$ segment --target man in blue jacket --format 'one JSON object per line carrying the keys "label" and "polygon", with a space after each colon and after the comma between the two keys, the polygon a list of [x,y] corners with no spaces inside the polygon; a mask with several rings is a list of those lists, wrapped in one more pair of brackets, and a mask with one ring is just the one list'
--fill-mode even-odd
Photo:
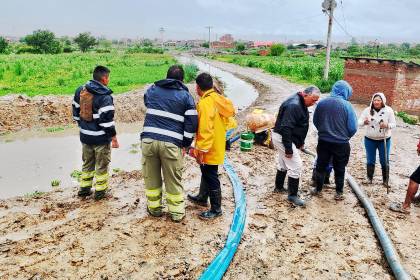
{"label": "man in blue jacket", "polygon": [[112,90],[108,88],[110,70],[103,66],[97,66],[94,70],[93,75],[93,79],[77,89],[72,103],[73,115],[73,119],[77,122],[80,129],[80,140],[82,143],[82,156],[83,162],[80,189],[78,193],[79,197],[86,197],[90,195],[94,177],[95,177],[95,199],[98,200],[104,197],[108,188],[108,169],[111,158],[111,148],[118,148],[119,146],[116,135],[114,119],[114,107],[112,95]]}
{"label": "man in blue jacket", "polygon": [[348,101],[352,94],[352,88],[345,80],[339,80],[333,86],[332,91],[330,96],[320,101],[314,112],[313,122],[318,131],[318,138],[317,153],[318,155],[315,174],[315,187],[312,193],[319,196],[322,190],[326,173],[326,168],[332,158],[333,167],[335,175],[336,192],[335,199],[340,200],[344,199],[343,193],[345,174],[345,169],[348,163],[350,154],[350,147],[349,140],[357,132],[357,118],[351,103]]}
{"label": "man in blue jacket", "polygon": [[142,167],[145,184],[145,192],[147,199],[147,208],[150,215],[155,216],[162,216],[162,178],[161,173],[163,173],[166,191],[166,198],[169,212],[173,221],[178,222],[184,218],[185,214],[184,189],[181,182],[183,165],[183,148],[189,147],[197,130],[198,121],[198,117],[194,101],[187,88],[183,83],[184,73],[182,66],[174,65],[169,68],[166,79],[155,82],[147,91],[144,96],[144,102],[147,109],[143,130],[141,134],[142,156]]}

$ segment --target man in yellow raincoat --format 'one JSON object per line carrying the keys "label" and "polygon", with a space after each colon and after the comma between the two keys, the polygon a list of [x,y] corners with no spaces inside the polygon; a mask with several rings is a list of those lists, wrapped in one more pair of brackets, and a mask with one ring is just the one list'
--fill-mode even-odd
{"label": "man in yellow raincoat", "polygon": [[188,195],[189,200],[199,205],[206,206],[208,198],[210,198],[211,209],[200,214],[200,218],[207,219],[212,219],[222,215],[221,202],[221,191],[220,182],[218,176],[218,165],[223,164],[225,155],[226,141],[226,132],[232,121],[235,111],[232,102],[228,99],[216,92],[213,87],[213,78],[207,73],[201,73],[196,77],[197,92],[200,97],[197,107],[199,121],[194,154],[200,166],[202,175],[199,193],[197,196]]}

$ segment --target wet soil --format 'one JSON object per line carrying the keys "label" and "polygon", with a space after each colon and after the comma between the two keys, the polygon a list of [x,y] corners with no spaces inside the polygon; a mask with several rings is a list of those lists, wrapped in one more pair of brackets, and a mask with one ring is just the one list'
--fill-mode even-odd
{"label": "wet soil", "polygon": [[[224,217],[210,222],[198,220],[197,214],[204,209],[187,202],[187,217],[182,223],[172,223],[168,217],[152,218],[146,214],[143,182],[139,171],[125,172],[112,177],[111,197],[96,203],[93,199],[81,200],[76,196],[76,189],[65,189],[45,194],[38,198],[18,197],[0,201],[0,279],[196,279],[223,245],[229,228],[234,206],[231,186],[224,172],[221,168]],[[247,223],[242,241],[230,267],[225,275],[225,279],[394,279],[365,212],[347,185],[345,189],[345,201],[336,202],[333,198],[334,188],[326,188],[321,198],[313,198],[309,195],[312,158],[302,153],[304,170],[300,191],[308,203],[306,208],[294,208],[287,201],[285,195],[273,193],[276,155],[273,150],[256,146],[250,153],[241,153],[236,143],[228,156],[233,163],[243,183],[247,198]],[[413,207],[410,215],[395,214],[387,209],[390,201],[403,201],[409,174],[419,165],[415,150],[419,135],[418,127],[406,125],[400,122],[393,133],[391,160],[391,193],[387,194],[380,181],[380,171],[378,167],[373,185],[364,184],[364,166],[363,131],[359,131],[352,141],[352,153],[349,170],[371,199],[391,238],[402,263],[414,279],[420,279],[419,221],[420,209]],[[260,95],[248,111],[255,107],[263,108],[270,112],[276,112],[282,100],[302,87],[254,69],[213,61],[210,64],[240,76],[256,86]],[[187,158],[184,179],[186,193],[196,192],[200,176],[198,167],[191,158]],[[316,138],[310,131],[306,145],[307,149],[315,151]],[[364,107],[356,106],[359,112]]]}

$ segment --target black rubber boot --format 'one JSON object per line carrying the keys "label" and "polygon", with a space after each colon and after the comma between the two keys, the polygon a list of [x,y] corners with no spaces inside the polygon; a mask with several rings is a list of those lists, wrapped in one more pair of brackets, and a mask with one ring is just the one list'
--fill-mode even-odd
{"label": "black rubber boot", "polygon": [[305,206],[305,201],[299,198],[298,194],[299,180],[299,179],[288,177],[288,201],[292,202],[295,206]]}
{"label": "black rubber boot", "polygon": [[201,206],[206,207],[208,206],[208,196],[209,198],[208,192],[208,188],[205,183],[203,179],[201,179],[198,195],[193,196],[195,195],[188,194],[187,197],[190,201],[196,204]]}
{"label": "black rubber boot", "polygon": [[108,196],[108,189],[104,189],[106,190],[96,191],[95,192],[94,199],[96,200],[100,200]]}
{"label": "black rubber boot", "polygon": [[78,192],[78,196],[81,197],[87,197],[91,195],[92,193],[91,188],[89,187],[83,187],[85,188],[80,188]]}
{"label": "black rubber boot", "polygon": [[203,212],[199,215],[200,218],[205,219],[213,219],[222,215],[221,202],[222,198],[221,194],[221,190],[213,190],[209,192],[209,194],[211,207],[210,210]]}
{"label": "black rubber boot", "polygon": [[324,185],[329,185],[330,183],[330,172],[328,172],[325,174],[324,181]]}
{"label": "black rubber boot", "polygon": [[338,175],[338,177],[336,173],[335,177],[336,191],[337,194],[343,194],[344,185],[345,175]]}
{"label": "black rubber boot", "polygon": [[285,178],[286,178],[287,171],[285,171],[277,170],[275,181],[275,187],[274,192],[280,193],[284,193],[287,191],[284,187]]}
{"label": "black rubber boot", "polygon": [[319,172],[316,170],[315,169],[315,174],[314,187],[311,191],[311,194],[316,196],[320,196],[322,191],[325,180],[325,172]]}
{"label": "black rubber boot", "polygon": [[372,183],[374,174],[375,166],[376,165],[367,164],[367,178],[370,184]]}
{"label": "black rubber boot", "polygon": [[383,185],[386,186],[388,185],[389,181],[389,168],[388,166],[384,166],[383,168],[382,166],[382,171]]}

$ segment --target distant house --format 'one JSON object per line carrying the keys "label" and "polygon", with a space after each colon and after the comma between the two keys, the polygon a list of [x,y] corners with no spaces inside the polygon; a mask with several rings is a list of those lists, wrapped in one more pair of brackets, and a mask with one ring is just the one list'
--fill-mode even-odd
{"label": "distant house", "polygon": [[325,48],[325,46],[321,44],[307,43],[297,43],[293,44],[293,47],[299,49],[307,49],[305,50],[314,49],[321,49]]}
{"label": "distant house", "polygon": [[211,42],[211,48],[218,49],[224,49],[233,48],[235,47],[234,40],[233,36],[230,34],[226,34],[222,36],[219,41],[215,41]]}
{"label": "distant house", "polygon": [[373,93],[378,92],[382,92],[386,95],[388,104],[398,111],[404,111],[410,114],[414,114],[420,116],[420,65],[413,62],[406,62],[399,60],[393,60],[355,57],[343,57],[345,61],[344,79],[350,83],[353,89],[352,100],[365,104],[369,104]]}
{"label": "distant house", "polygon": [[271,47],[274,43],[275,42],[269,41],[254,41],[253,47],[256,48],[262,48]]}

